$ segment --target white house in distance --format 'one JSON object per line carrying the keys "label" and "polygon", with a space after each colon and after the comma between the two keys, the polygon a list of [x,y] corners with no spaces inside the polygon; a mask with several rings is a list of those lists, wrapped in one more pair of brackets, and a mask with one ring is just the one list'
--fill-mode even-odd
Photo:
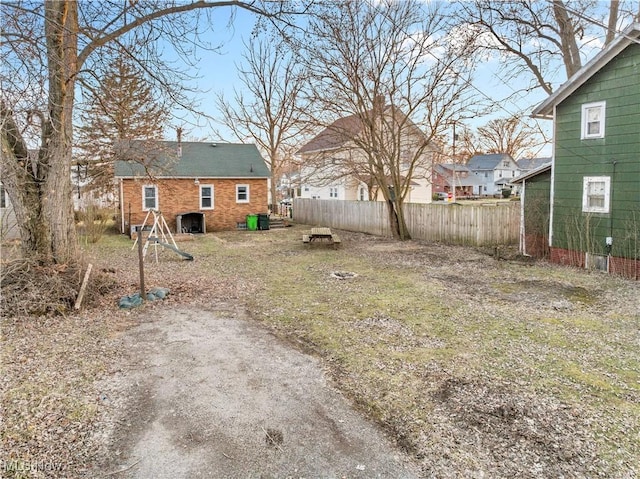
{"label": "white house in distance", "polygon": [[[367,163],[363,153],[356,146],[352,139],[357,137],[362,129],[362,123],[356,115],[349,115],[335,121],[297,151],[301,164],[300,197],[313,199],[365,201],[372,199],[380,201],[383,197],[374,181],[368,173]],[[425,149],[424,157],[415,168],[409,184],[409,191],[404,202],[417,203],[428,203],[432,201],[431,172],[433,149]],[[411,133],[407,133],[408,139],[406,143],[410,146],[413,135],[423,135],[416,126]],[[388,112],[395,106],[383,106],[383,112]]]}
{"label": "white house in distance", "polygon": [[483,196],[500,195],[503,188],[507,187],[511,181],[520,175],[520,169],[514,159],[508,154],[484,154],[473,156],[467,163],[467,167],[477,179],[475,188],[479,191],[473,191],[473,195]]}

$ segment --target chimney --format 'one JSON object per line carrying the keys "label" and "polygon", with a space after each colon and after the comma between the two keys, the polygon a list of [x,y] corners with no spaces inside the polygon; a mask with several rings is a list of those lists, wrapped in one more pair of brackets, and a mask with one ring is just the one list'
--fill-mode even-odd
{"label": "chimney", "polygon": [[182,158],[182,145],[181,141],[182,137],[182,131],[183,131],[181,127],[178,127],[176,131],[177,131],[177,154],[178,158]]}

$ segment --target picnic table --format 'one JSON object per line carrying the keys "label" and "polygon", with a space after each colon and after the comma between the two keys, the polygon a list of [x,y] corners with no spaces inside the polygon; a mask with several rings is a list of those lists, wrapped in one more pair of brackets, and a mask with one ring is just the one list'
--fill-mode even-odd
{"label": "picnic table", "polygon": [[317,228],[312,228],[310,232],[306,234],[303,234],[303,243],[309,243],[324,242],[326,241],[330,244],[336,245],[340,244],[341,240],[337,234],[331,232],[330,228],[324,227],[315,227]]}

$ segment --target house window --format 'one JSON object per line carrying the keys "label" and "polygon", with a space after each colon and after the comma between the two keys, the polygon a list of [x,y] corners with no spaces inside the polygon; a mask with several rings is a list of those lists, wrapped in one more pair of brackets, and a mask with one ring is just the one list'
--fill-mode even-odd
{"label": "house window", "polygon": [[508,160],[504,160],[506,161],[503,161],[503,165],[506,169],[507,168],[511,165],[510,164]]}
{"label": "house window", "polygon": [[0,208],[6,208],[8,203],[7,199],[6,192],[4,185],[0,184]]}
{"label": "house window", "polygon": [[337,198],[338,196],[338,188],[336,187],[330,187],[329,192],[329,197],[332,198]]}
{"label": "house window", "polygon": [[485,172],[484,175],[485,178],[488,178],[488,172]]}
{"label": "house window", "polygon": [[250,201],[249,190],[249,185],[243,184],[239,184],[237,185],[236,186],[236,202],[239,203],[247,203]]}
{"label": "house window", "polygon": [[142,187],[142,191],[143,199],[142,197],[143,205],[143,210],[148,211],[153,209],[158,210],[158,194],[156,185],[145,185]]}
{"label": "house window", "polygon": [[365,189],[361,187],[360,186],[359,193],[359,199],[360,201],[364,201],[365,199]]}
{"label": "house window", "polygon": [[604,138],[605,134],[605,114],[606,102],[598,102],[582,105],[582,118],[581,139]]}
{"label": "house window", "polygon": [[584,177],[583,184],[583,198],[582,211],[590,213],[609,213],[610,195],[610,177],[606,176],[599,177]]}
{"label": "house window", "polygon": [[209,184],[207,185],[200,185],[199,190],[200,188],[200,210],[214,209],[214,186]]}

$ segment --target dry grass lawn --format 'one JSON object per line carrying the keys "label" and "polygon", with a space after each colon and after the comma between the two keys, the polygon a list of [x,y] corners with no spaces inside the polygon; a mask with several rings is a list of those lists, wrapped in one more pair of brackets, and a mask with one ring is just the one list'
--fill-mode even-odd
{"label": "dry grass lawn", "polygon": [[[297,346],[321,357],[337,386],[364,412],[380,423],[421,465],[426,477],[636,477],[640,472],[640,284],[598,273],[522,261],[506,249],[498,260],[491,251],[411,241],[405,242],[340,231],[341,248],[302,244],[303,225],[282,230],[218,233],[179,244],[196,258],[192,263],[164,250],[157,264],[149,258],[146,265],[147,286],[168,286],[172,293],[167,301],[215,308],[216,303],[234,301],[245,305],[252,316]],[[95,397],[94,381],[111,373],[120,356],[118,338],[139,315],[150,314],[163,304],[149,304],[131,313],[117,309],[117,298],[137,289],[137,259],[128,239],[109,235],[97,244],[86,246],[86,257],[118,286],[83,313],[62,318],[3,318],[3,408],[7,417],[2,426],[2,441],[11,461],[27,463],[58,455],[69,470],[82,471],[98,446],[88,436],[109,413]],[[346,280],[333,273],[356,273]]]}

